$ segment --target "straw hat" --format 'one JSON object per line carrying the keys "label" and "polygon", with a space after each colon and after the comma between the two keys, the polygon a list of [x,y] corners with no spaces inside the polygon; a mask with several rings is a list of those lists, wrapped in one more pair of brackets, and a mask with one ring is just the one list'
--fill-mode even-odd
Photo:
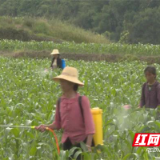
{"label": "straw hat", "polygon": [[62,72],[61,75],[58,76],[52,79],[55,81],[56,81],[60,82],[58,81],[62,79],[64,80],[68,80],[67,81],[80,85],[78,86],[83,86],[84,84],[80,81],[78,79],[78,72],[76,68],[72,67],[65,67]]}
{"label": "straw hat", "polygon": [[52,55],[60,54],[58,49],[54,49],[51,54]]}

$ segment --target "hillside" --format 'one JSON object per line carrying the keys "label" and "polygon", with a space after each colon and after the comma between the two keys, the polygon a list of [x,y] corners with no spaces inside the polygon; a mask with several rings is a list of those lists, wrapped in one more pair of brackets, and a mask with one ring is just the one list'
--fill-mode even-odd
{"label": "hillside", "polygon": [[22,17],[18,17],[12,18],[14,17],[2,16],[4,17],[0,17],[0,39],[10,39],[15,40],[15,39],[23,41],[28,41],[32,40],[41,41],[53,41],[57,43],[61,43],[64,41],[73,41],[77,43],[82,43],[80,42],[89,43],[109,43],[109,40],[107,39],[103,36],[99,34],[94,33],[90,31],[85,30],[70,24],[66,22],[63,22],[57,19],[48,20],[44,18],[38,18]]}
{"label": "hillside", "polygon": [[102,34],[111,40],[115,42],[122,42],[135,44],[139,43],[146,44],[160,44],[160,8],[160,0],[0,0],[0,16],[25,17],[25,16],[36,17],[45,17],[48,19],[56,18],[74,25],[87,30],[90,30],[97,33]]}

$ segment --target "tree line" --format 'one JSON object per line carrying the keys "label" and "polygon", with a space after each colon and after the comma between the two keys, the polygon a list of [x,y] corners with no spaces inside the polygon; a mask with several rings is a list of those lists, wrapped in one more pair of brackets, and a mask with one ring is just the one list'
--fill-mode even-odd
{"label": "tree line", "polygon": [[160,42],[160,0],[0,0],[0,15],[3,16],[7,15],[16,17],[18,16],[45,17],[50,19],[55,18],[67,21],[85,29],[93,31],[104,35],[113,41],[119,41],[125,43],[144,43],[159,44]]}

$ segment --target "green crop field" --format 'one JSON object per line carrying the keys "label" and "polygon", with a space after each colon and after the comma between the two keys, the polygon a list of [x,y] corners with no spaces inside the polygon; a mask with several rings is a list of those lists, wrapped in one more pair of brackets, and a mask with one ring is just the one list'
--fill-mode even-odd
{"label": "green crop field", "polygon": [[[85,86],[79,89],[80,93],[89,97],[91,105],[91,107],[100,107],[103,111],[103,123],[104,145],[95,147],[91,153],[88,153],[84,148],[83,153],[85,160],[153,160],[160,156],[160,153],[148,153],[146,147],[132,147],[133,138],[135,133],[148,132],[160,133],[160,121],[156,116],[157,110],[149,109],[151,110],[137,109],[141,92],[141,86],[145,81],[143,71],[147,64],[136,61],[128,63],[129,62],[117,63],[95,62],[73,61],[67,61],[67,65],[70,66],[76,67],[79,71],[80,80],[84,82]],[[58,70],[52,71],[48,69],[50,63],[50,59],[25,59],[21,58],[17,59],[0,57],[0,125],[35,125],[52,123],[54,117],[56,101],[60,97],[61,93],[59,84],[52,81],[53,77],[58,75],[62,71]],[[61,151],[59,156],[57,153],[55,141],[52,134],[47,131],[44,134],[33,129],[11,128],[0,128],[0,160],[65,160],[73,151]],[[10,49],[16,48],[16,43],[22,43],[21,47],[25,46],[22,44],[32,44],[32,42],[28,43],[19,42],[17,41],[12,44],[10,40],[11,45],[9,45]],[[122,106],[126,104],[131,104],[131,109],[125,110]],[[158,79],[160,74],[160,65],[154,64],[158,71]],[[56,131],[60,143],[62,131]],[[35,43],[36,48],[37,50],[40,43]],[[79,150],[77,154],[77,155],[83,151]]]}
{"label": "green crop field", "polygon": [[81,43],[67,42],[60,43],[58,44],[51,41],[49,42],[44,41],[40,42],[32,41],[26,42],[15,40],[1,40],[0,43],[0,50],[3,51],[13,51],[11,52],[20,51],[37,51],[48,50],[50,51],[54,49],[52,48],[56,48],[60,50],[62,54],[63,53],[77,53],[86,54],[86,53],[90,54],[94,53],[99,54],[118,54],[122,55],[126,54],[137,55],[154,56],[158,56],[160,52],[160,45],[156,45],[148,44],[145,45],[141,44],[122,44],[118,43],[104,44],[88,43],[90,44],[85,43]]}

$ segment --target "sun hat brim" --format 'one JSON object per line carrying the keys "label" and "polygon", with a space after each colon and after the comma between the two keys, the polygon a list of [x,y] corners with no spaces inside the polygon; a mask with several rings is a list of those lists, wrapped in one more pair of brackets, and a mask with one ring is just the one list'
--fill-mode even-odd
{"label": "sun hat brim", "polygon": [[61,54],[59,52],[53,53],[52,51],[51,55],[56,55]]}
{"label": "sun hat brim", "polygon": [[52,79],[57,82],[59,82],[61,79],[64,80],[77,84],[80,86],[84,86],[84,83],[83,83],[76,78],[65,75],[60,75]]}

